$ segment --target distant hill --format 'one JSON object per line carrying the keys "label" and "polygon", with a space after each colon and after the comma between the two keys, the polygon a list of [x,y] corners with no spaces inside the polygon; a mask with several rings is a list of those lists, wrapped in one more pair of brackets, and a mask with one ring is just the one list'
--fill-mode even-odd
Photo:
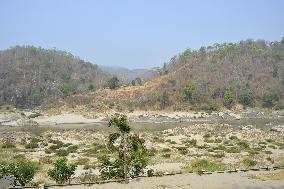
{"label": "distant hill", "polygon": [[[195,110],[199,109],[206,110],[216,110],[224,107],[228,108],[232,108],[238,105],[254,107],[265,107],[279,109],[283,109],[284,85],[284,38],[279,42],[268,42],[261,40],[248,40],[237,43],[214,44],[213,46],[203,47],[198,50],[186,50],[182,53],[173,57],[167,65],[163,69],[162,75],[154,79],[147,82],[142,86],[134,86],[122,87],[115,90],[111,90],[107,89],[98,91],[94,94],[69,96],[71,97],[60,101],[56,106],[71,106],[72,102],[76,100],[76,105],[85,105],[89,109],[103,110],[104,109],[129,110],[139,109],[148,110],[168,109],[175,110]],[[82,99],[79,102],[78,98]]]}
{"label": "distant hill", "polygon": [[137,79],[135,78],[139,78],[144,82],[153,79],[159,76],[159,71],[156,69],[128,69],[123,67],[113,66],[105,66],[99,65],[100,68],[104,71],[112,75],[116,76],[125,82],[132,82],[130,81]]}
{"label": "distant hill", "polygon": [[40,105],[43,101],[60,97],[64,97],[72,94],[85,92],[94,90],[101,87],[109,77],[109,75],[100,70],[97,65],[86,62],[65,51],[43,49],[30,46],[17,46],[6,50],[0,51],[0,105],[8,104],[17,106],[18,107],[28,107]]}

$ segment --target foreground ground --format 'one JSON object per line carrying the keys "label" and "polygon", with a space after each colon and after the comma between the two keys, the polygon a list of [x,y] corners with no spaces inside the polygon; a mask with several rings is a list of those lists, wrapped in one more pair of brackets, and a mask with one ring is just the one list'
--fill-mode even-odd
{"label": "foreground ground", "polygon": [[[224,173],[220,174],[216,173],[208,175],[204,175],[200,176],[196,174],[188,174],[169,176],[160,177],[142,178],[132,180],[129,184],[126,185],[121,183],[111,183],[99,185],[85,186],[68,186],[63,189],[76,189],[74,188],[83,189],[90,189],[94,188],[99,189],[165,189],[169,188],[173,189],[177,188],[178,189],[284,189],[284,183],[283,176],[281,180],[261,180],[257,178],[259,175],[264,176],[262,175],[272,174],[276,175],[276,177],[271,179],[281,179],[277,176],[281,174],[283,175],[283,171],[275,171],[271,173],[263,172],[229,173]],[[53,187],[51,188],[58,189],[63,187]]]}
{"label": "foreground ground", "polygon": [[[270,181],[252,180],[248,178],[248,173],[228,174],[216,174],[199,176],[195,174],[186,174],[191,172],[208,171],[214,171],[255,168],[263,167],[284,166],[284,112],[250,112],[238,113],[231,112],[227,113],[219,112],[206,113],[202,112],[192,112],[188,113],[174,112],[161,115],[161,114],[145,112],[141,114],[132,113],[128,115],[133,132],[137,133],[146,141],[148,164],[147,169],[153,169],[155,174],[160,175],[171,173],[186,173],[182,175],[150,178],[132,181],[127,188],[190,188],[210,188],[204,183],[208,183],[214,188],[242,188],[255,186],[259,188],[270,186],[277,188],[279,183],[283,183],[283,175],[279,177],[282,181]],[[5,113],[0,114],[0,160],[9,162],[18,158],[25,158],[37,164],[39,169],[31,185],[55,183],[48,178],[47,172],[52,166],[52,162],[61,157],[66,157],[69,163],[75,163],[77,167],[72,183],[93,182],[100,179],[99,166],[100,168],[99,156],[109,153],[106,147],[107,137],[111,130],[107,126],[108,116],[89,112],[88,115],[76,114],[44,115],[30,116],[27,112]],[[106,184],[97,187],[120,188],[125,186],[120,184]]]}

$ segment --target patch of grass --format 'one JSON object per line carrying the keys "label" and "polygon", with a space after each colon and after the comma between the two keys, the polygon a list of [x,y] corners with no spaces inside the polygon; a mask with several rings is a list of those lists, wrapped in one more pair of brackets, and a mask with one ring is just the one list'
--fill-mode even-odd
{"label": "patch of grass", "polygon": [[257,161],[253,160],[249,158],[244,158],[242,161],[243,164],[247,167],[251,167],[257,165]]}
{"label": "patch of grass", "polygon": [[220,143],[223,141],[220,139],[205,139],[204,142],[209,143]]}
{"label": "patch of grass", "polygon": [[185,141],[185,145],[188,147],[195,147],[197,142],[195,139],[190,139],[192,140],[187,140]]}
{"label": "patch of grass", "polygon": [[1,146],[1,147],[6,149],[9,148],[15,148],[15,144],[13,142],[8,141],[4,142]]}
{"label": "patch of grass", "polygon": [[270,173],[266,173],[257,175],[252,178],[256,179],[259,179],[264,181],[269,180],[284,180],[284,171],[280,171],[282,172]]}
{"label": "patch of grass", "polygon": [[171,156],[171,154],[167,153],[166,154],[162,154],[162,157],[166,158],[170,158]]}
{"label": "patch of grass", "polygon": [[204,135],[203,138],[210,138],[212,136],[208,133]]}
{"label": "patch of grass", "polygon": [[184,168],[185,172],[200,172],[204,170],[205,171],[211,172],[216,171],[222,171],[227,169],[226,165],[221,163],[211,161],[204,159],[200,159],[192,162],[191,163],[189,166],[187,166]]}
{"label": "patch of grass", "polygon": [[169,148],[164,148],[160,151],[163,153],[166,153],[171,152],[171,149]]}
{"label": "patch of grass", "polygon": [[165,142],[163,138],[156,136],[154,136],[153,139],[154,142],[159,143],[164,143]]}
{"label": "patch of grass", "polygon": [[151,157],[151,156],[155,156],[158,152],[158,150],[153,147],[151,147],[151,148],[147,150],[147,155]]}
{"label": "patch of grass", "polygon": [[233,135],[228,138],[231,140],[239,140],[237,136],[236,136]]}
{"label": "patch of grass", "polygon": [[33,112],[32,114],[28,116],[29,120],[31,118],[35,118],[41,116],[42,116],[42,114],[38,112]]}
{"label": "patch of grass", "polygon": [[187,147],[176,147],[176,148],[182,155],[186,155],[188,152]]}

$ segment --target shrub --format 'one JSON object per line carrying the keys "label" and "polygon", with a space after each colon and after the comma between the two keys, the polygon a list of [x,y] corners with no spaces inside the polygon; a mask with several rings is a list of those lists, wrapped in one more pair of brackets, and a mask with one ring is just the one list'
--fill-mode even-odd
{"label": "shrub", "polygon": [[195,88],[193,84],[190,83],[188,84],[187,85],[183,87],[182,92],[182,98],[185,102],[186,101],[192,102],[194,99],[193,95]]}
{"label": "shrub", "polygon": [[3,148],[15,148],[15,144],[9,141],[5,141],[1,146]]}
{"label": "shrub", "polygon": [[9,176],[9,175],[13,175],[15,178],[15,184],[21,184],[19,185],[24,186],[27,184],[32,180],[37,170],[37,166],[33,163],[29,161],[23,159],[19,159],[14,162],[10,163],[4,163],[0,164],[0,175]]}
{"label": "shrub", "polygon": [[170,158],[171,156],[172,155],[168,153],[166,154],[162,154],[162,157],[166,158]]}
{"label": "shrub", "polygon": [[149,169],[148,171],[147,169],[147,176],[149,177],[153,177],[154,175],[154,170],[153,169]]}
{"label": "shrub", "polygon": [[262,98],[263,104],[264,107],[268,107],[269,108],[273,106],[274,105],[274,101],[277,100],[278,97],[277,96],[275,93],[265,93]]}
{"label": "shrub", "polygon": [[225,170],[226,168],[226,166],[224,164],[210,161],[205,159],[199,159],[201,160],[196,160],[192,162],[190,166],[185,167],[185,170],[188,172],[199,172],[203,170],[206,171],[218,171]]}
{"label": "shrub", "polygon": [[257,165],[257,161],[255,161],[249,158],[244,158],[242,161],[242,162],[245,166],[249,167]]}
{"label": "shrub", "polygon": [[239,96],[239,101],[242,105],[247,106],[253,106],[254,102],[254,97],[252,93],[251,92],[247,92],[242,94]]}
{"label": "shrub", "polygon": [[31,118],[35,118],[41,116],[42,116],[42,114],[38,112],[33,112],[32,114],[28,116],[29,120]]}
{"label": "shrub", "polygon": [[62,158],[57,160],[56,160],[53,165],[54,167],[53,169],[49,169],[48,171],[48,175],[51,179],[56,181],[56,183],[63,184],[67,182],[70,182],[71,178],[75,171],[76,167],[76,166],[72,164],[68,165],[67,163],[67,159],[66,158]]}
{"label": "shrub", "polygon": [[275,110],[283,110],[284,108],[284,104],[278,104],[275,106]]}
{"label": "shrub", "polygon": [[171,152],[171,149],[169,148],[163,148],[161,151],[161,152],[166,153]]}
{"label": "shrub", "polygon": [[223,103],[225,107],[230,108],[233,106],[235,98],[234,94],[230,91],[226,91],[224,94],[224,102]]}

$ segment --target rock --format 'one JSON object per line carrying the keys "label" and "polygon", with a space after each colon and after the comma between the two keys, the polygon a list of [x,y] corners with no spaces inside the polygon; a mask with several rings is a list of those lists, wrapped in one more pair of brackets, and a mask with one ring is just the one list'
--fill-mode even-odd
{"label": "rock", "polygon": [[18,120],[17,121],[17,126],[38,126],[39,125],[36,121],[28,119],[20,119]]}

